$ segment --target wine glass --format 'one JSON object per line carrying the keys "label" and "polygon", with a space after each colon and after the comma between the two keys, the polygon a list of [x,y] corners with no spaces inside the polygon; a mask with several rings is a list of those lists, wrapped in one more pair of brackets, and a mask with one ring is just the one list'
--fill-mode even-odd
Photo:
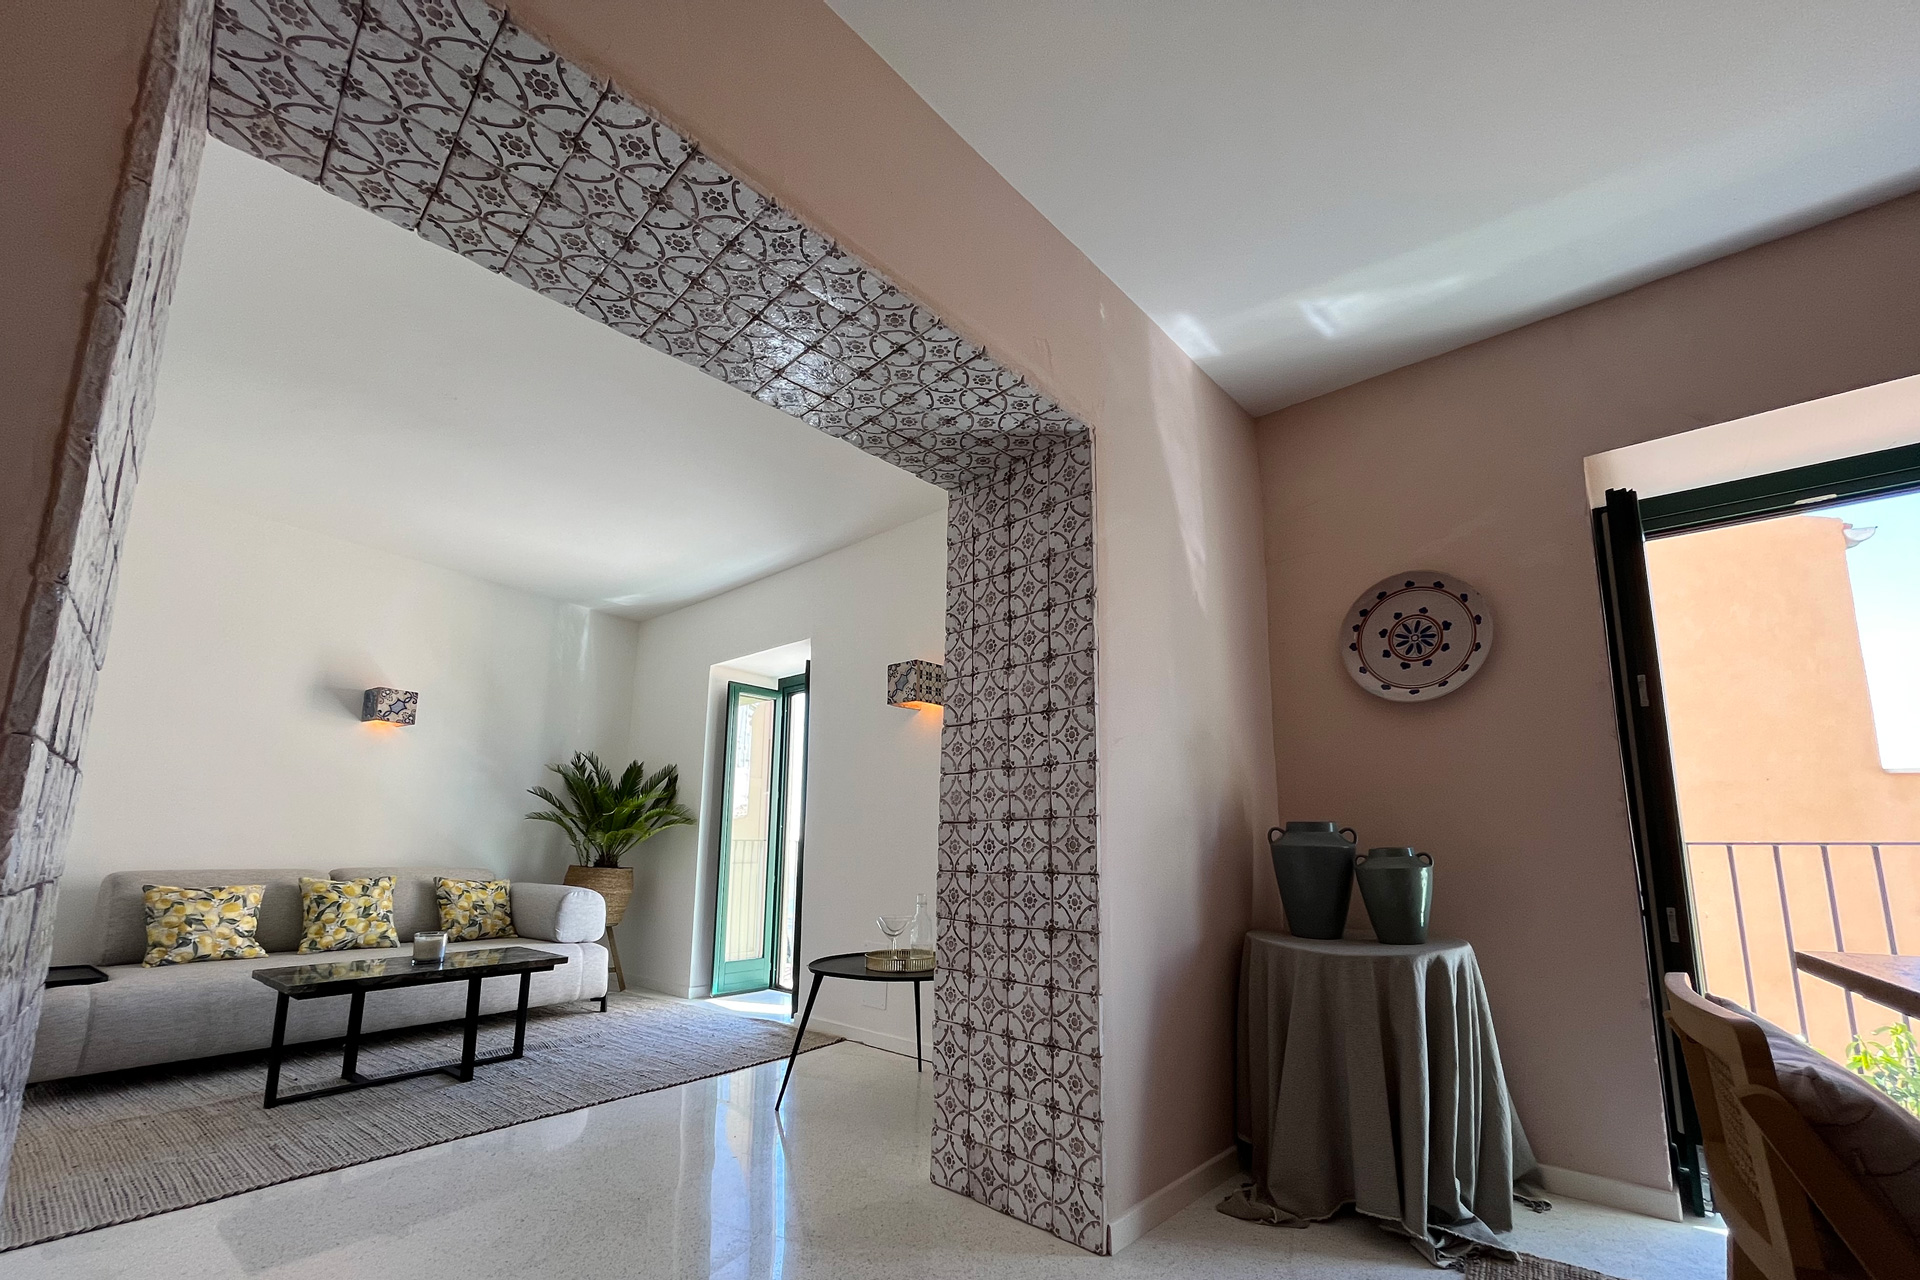
{"label": "wine glass", "polygon": [[889,941],[890,948],[896,960],[899,959],[901,936],[906,933],[912,922],[912,916],[877,916],[876,922],[881,931]]}

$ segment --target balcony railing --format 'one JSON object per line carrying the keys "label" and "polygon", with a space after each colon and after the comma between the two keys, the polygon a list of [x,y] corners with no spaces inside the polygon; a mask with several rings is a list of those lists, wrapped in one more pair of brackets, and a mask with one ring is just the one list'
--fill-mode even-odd
{"label": "balcony railing", "polygon": [[1792,962],[1795,949],[1910,954],[1920,947],[1920,842],[1690,842],[1687,846],[1706,989],[1754,1010],[1775,1023],[1797,1031],[1829,1056],[1843,1059],[1851,1038],[1903,1020],[1902,1015],[1797,970]]}

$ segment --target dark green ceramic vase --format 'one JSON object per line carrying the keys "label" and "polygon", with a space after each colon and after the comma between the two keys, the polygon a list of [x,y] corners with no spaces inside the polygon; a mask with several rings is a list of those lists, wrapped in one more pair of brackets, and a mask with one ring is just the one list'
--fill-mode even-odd
{"label": "dark green ceramic vase", "polygon": [[1283,829],[1275,827],[1268,834],[1274,871],[1292,935],[1315,939],[1338,939],[1344,931],[1353,883],[1355,838],[1351,828],[1339,828],[1332,822],[1288,822]]}
{"label": "dark green ceramic vase", "polygon": [[1357,857],[1354,874],[1359,883],[1367,912],[1378,940],[1389,944],[1412,945],[1426,942],[1432,901],[1432,856],[1408,847],[1379,847]]}

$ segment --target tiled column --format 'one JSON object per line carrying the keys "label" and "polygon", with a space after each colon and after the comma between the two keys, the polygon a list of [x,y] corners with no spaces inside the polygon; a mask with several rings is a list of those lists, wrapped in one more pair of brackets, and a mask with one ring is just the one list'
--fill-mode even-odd
{"label": "tiled column", "polygon": [[54,903],[96,676],[105,651],[118,559],[142,444],[149,425],[160,348],[204,139],[212,0],[173,0],[161,6],[150,48],[102,275],[97,284],[79,381],[69,410],[62,459],[36,556],[33,600],[15,669],[0,748],[0,1192],[17,1127],[52,939]]}
{"label": "tiled column", "polygon": [[1106,1252],[1101,1143],[1092,511],[1090,442],[1082,431],[1075,442],[1004,477],[954,496],[950,503],[946,697],[937,893],[941,968],[935,982],[936,1107],[932,1176],[936,1182],[1096,1252]]}

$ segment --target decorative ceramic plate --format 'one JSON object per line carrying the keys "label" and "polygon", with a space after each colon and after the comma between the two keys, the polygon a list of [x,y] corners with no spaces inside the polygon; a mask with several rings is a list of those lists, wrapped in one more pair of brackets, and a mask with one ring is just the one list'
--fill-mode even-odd
{"label": "decorative ceramic plate", "polygon": [[1430,701],[1460,688],[1483,667],[1492,645],[1492,618],[1479,592],[1469,584],[1445,573],[1423,570],[1395,575],[1379,582],[1362,594],[1349,612],[1342,634],[1343,655],[1348,671],[1364,690],[1394,701]]}

